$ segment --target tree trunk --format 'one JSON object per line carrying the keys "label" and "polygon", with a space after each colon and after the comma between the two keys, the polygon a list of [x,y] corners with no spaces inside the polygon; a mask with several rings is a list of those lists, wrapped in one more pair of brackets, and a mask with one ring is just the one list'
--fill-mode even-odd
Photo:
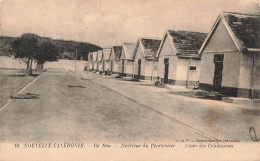
{"label": "tree trunk", "polygon": [[31,59],[30,66],[30,77],[32,74],[32,65],[33,59]]}
{"label": "tree trunk", "polygon": [[36,70],[37,72],[42,70],[43,68],[43,63],[41,63],[37,62]]}
{"label": "tree trunk", "polygon": [[37,73],[40,69],[40,65],[37,61],[36,69]]}
{"label": "tree trunk", "polygon": [[28,60],[26,63],[27,63],[26,76],[30,76],[30,63],[31,59],[29,57]]}
{"label": "tree trunk", "polygon": [[26,63],[27,63],[27,71],[29,69],[29,65],[30,59],[29,57]]}

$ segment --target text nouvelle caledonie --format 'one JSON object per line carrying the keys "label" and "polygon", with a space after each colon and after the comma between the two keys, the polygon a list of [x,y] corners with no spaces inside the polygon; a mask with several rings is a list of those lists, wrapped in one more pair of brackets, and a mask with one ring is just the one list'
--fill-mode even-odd
{"label": "text nouvelle caledonie", "polygon": [[[94,146],[90,146],[83,143],[24,143],[23,148],[84,148],[88,147],[101,148],[110,148],[114,147],[119,148],[134,148],[132,149],[141,148],[174,148],[178,147],[193,148],[234,148],[233,143],[237,143],[241,141],[237,140],[230,140],[226,139],[220,140],[201,140],[197,139],[193,141],[192,141],[188,139],[183,139],[175,141],[178,143],[172,144],[150,143],[149,144],[145,143],[141,144],[137,144],[121,143],[119,147],[119,145],[101,144],[94,144]],[[182,145],[182,147],[180,143],[184,144]]]}

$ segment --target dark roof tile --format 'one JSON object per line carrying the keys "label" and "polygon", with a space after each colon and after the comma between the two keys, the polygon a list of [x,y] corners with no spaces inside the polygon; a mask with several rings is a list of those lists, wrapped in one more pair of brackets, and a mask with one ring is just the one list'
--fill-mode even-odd
{"label": "dark roof tile", "polygon": [[260,16],[254,15],[244,14],[227,12],[223,12],[223,15],[225,19],[230,27],[232,31],[242,46],[242,47],[251,48],[255,48],[259,49],[260,48],[260,44],[259,37],[260,37],[259,33],[260,27],[259,22],[260,24],[259,17]]}
{"label": "dark roof tile", "polygon": [[157,39],[151,39],[145,38],[141,38],[141,41],[143,45],[144,49],[145,58],[150,59],[155,59],[156,57],[156,55],[161,43],[161,40]]}
{"label": "dark roof tile", "polygon": [[172,38],[172,40],[176,49],[178,53],[176,54],[197,54],[205,39],[207,35],[208,34],[203,33],[186,31],[178,31],[168,30],[169,33]]}
{"label": "dark roof tile", "polygon": [[119,60],[121,53],[121,51],[122,47],[120,46],[113,46],[113,50],[115,55],[115,60]]}

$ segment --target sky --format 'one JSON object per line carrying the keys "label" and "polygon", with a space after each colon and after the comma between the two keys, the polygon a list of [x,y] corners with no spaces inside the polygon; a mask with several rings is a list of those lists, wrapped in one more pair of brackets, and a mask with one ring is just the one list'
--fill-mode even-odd
{"label": "sky", "polygon": [[0,0],[0,36],[19,36],[25,33],[34,33],[39,35],[56,39],[72,40],[92,43],[104,47],[110,47],[116,45],[120,45],[124,42],[129,42],[136,43],[139,37],[149,37],[162,38],[167,29],[203,32],[208,33],[218,16],[222,11],[226,11],[255,14],[259,14],[259,4],[258,0]]}

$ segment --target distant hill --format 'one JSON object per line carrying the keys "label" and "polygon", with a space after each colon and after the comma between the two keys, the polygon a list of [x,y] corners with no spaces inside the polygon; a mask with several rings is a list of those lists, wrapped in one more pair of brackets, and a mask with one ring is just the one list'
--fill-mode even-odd
{"label": "distant hill", "polygon": [[[80,59],[87,60],[88,58],[88,53],[102,49],[101,47],[90,43],[73,41],[63,40],[57,40],[45,37],[40,37],[39,35],[39,42],[44,41],[50,41],[59,48],[59,57],[60,59]],[[15,41],[17,37],[8,37],[0,36],[0,56],[9,56],[13,55],[12,44]],[[76,49],[77,51],[77,58],[76,57]]]}
{"label": "distant hill", "polygon": [[0,56],[9,56],[13,55],[12,46],[12,44],[16,38],[14,37],[0,37]]}

